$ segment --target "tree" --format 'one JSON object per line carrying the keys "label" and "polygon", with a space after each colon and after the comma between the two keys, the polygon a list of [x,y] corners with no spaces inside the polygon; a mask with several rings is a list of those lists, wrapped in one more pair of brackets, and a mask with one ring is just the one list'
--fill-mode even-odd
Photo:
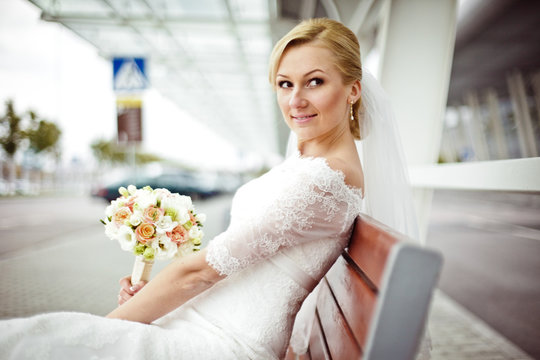
{"label": "tree", "polygon": [[15,112],[15,108],[13,100],[7,100],[5,114],[0,117],[0,143],[7,156],[9,173],[8,174],[10,192],[13,192],[14,188],[16,168],[15,167],[15,155],[19,149],[29,146],[32,151],[36,154],[44,152],[52,152],[56,150],[56,146],[61,134],[61,130],[53,123],[40,118],[34,111],[28,111],[20,115]]}
{"label": "tree", "polygon": [[[112,140],[98,139],[91,144],[92,151],[98,162],[103,163],[118,164],[125,163],[125,164],[129,163],[129,151],[123,146],[118,145],[114,139]],[[135,162],[138,164],[143,164],[162,160],[159,156],[152,154],[139,152],[137,151],[135,155]]]}
{"label": "tree", "polygon": [[23,121],[22,117],[15,113],[13,101],[9,99],[6,103],[6,112],[0,119],[1,132],[0,139],[0,143],[7,156],[7,165],[8,172],[7,176],[8,180],[7,185],[7,192],[12,194],[15,190],[16,169],[14,157],[26,137],[24,132],[21,127]]}
{"label": "tree", "polygon": [[37,154],[45,151],[52,152],[56,149],[57,144],[61,134],[61,130],[54,123],[44,120],[38,120],[37,116],[34,112],[29,112],[31,120],[31,128],[25,131],[30,143],[30,148]]}
{"label": "tree", "polygon": [[21,126],[23,118],[15,113],[13,101],[8,99],[6,102],[6,113],[0,118],[1,130],[0,143],[10,159],[14,157],[21,144],[27,136]]}

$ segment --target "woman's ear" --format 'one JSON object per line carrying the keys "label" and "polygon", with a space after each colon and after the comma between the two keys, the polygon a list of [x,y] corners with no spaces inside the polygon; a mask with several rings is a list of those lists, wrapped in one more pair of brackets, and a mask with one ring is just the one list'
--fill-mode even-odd
{"label": "woman's ear", "polygon": [[349,103],[356,103],[361,96],[361,83],[359,80],[355,80],[352,84],[351,91],[349,97]]}

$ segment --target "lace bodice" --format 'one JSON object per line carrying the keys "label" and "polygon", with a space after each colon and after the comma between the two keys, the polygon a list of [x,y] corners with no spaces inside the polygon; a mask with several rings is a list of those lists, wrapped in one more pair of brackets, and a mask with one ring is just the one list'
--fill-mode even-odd
{"label": "lace bodice", "polygon": [[293,246],[320,239],[332,238],[337,239],[347,232],[360,206],[360,190],[349,187],[345,184],[343,174],[330,168],[323,158],[302,158],[295,156],[263,176],[243,186],[237,193],[233,201],[230,226],[226,231],[212,241],[208,248],[207,262],[222,274],[229,275],[276,253],[279,249]]}

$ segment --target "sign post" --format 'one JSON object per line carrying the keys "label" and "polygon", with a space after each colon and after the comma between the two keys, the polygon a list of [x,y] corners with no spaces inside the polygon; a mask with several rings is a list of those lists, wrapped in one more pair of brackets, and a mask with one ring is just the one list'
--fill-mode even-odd
{"label": "sign post", "polygon": [[116,101],[117,115],[117,125],[118,143],[138,143],[142,142],[142,100],[140,97],[132,96],[126,96],[122,97],[118,96]]}
{"label": "sign post", "polygon": [[148,80],[146,74],[146,59],[138,57],[115,57],[113,60],[113,87],[117,97],[116,101],[117,115],[117,142],[124,145],[129,153],[130,161],[133,173],[133,181],[136,182],[136,152],[138,145],[143,141],[142,93],[148,86]]}

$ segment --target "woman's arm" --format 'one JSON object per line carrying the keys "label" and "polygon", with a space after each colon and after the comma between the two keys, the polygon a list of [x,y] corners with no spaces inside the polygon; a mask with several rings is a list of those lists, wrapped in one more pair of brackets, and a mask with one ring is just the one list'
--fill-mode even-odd
{"label": "woman's arm", "polygon": [[145,286],[132,298],[106,316],[109,318],[115,318],[146,323],[150,323],[175,309],[187,301],[210,287],[223,278],[206,261],[206,249],[205,249],[193,255],[173,262],[162,271],[150,282]]}

